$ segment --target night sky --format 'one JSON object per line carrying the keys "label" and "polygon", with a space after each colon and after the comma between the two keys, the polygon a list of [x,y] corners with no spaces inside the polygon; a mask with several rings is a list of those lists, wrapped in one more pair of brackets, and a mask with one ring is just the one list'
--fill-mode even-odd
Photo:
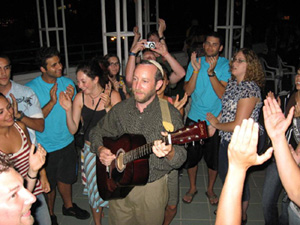
{"label": "night sky", "polygon": [[[0,50],[16,49],[23,48],[35,47],[39,46],[36,4],[34,0],[25,1],[13,0],[4,0],[0,9],[0,20],[2,23],[8,19],[12,21],[7,27],[0,26],[1,37],[0,35]],[[185,33],[190,24],[193,19],[197,19],[202,27],[206,29],[213,26],[214,18],[214,0],[160,0],[160,17],[165,19],[167,24],[166,36],[173,37],[178,37],[179,40],[184,39]],[[67,6],[66,15],[68,40],[68,44],[101,41],[101,4],[99,0],[64,0]],[[296,11],[296,7],[292,7],[292,0],[247,0],[246,24],[253,24],[253,31],[256,41],[258,42],[263,40],[266,27],[273,21],[277,21],[282,16],[288,14],[292,15],[291,20],[299,21],[299,15]],[[107,16],[111,16],[107,20],[107,30],[111,32],[114,28],[114,0],[106,1],[107,7]],[[133,0],[128,0],[128,19],[129,29],[131,30],[135,23],[134,16],[134,4]],[[220,13],[220,20],[225,21],[225,14]],[[223,0],[220,0],[220,3],[227,2]],[[222,3],[220,7],[222,10]]]}

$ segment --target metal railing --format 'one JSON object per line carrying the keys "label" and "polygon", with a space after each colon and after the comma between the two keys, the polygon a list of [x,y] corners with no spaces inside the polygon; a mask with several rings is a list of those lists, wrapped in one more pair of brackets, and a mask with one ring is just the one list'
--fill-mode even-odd
{"label": "metal railing", "polygon": [[[38,71],[40,71],[35,62],[36,51],[40,48],[38,47],[35,48],[19,49],[20,50],[5,51],[4,53],[8,55],[12,61],[13,74],[16,76],[20,74],[28,73]],[[91,57],[103,55],[102,42],[94,42],[92,43],[84,43],[78,44],[68,45],[69,66],[76,66],[79,62],[83,60],[93,58]],[[176,36],[177,37],[170,37],[167,39],[168,47],[169,51],[173,52],[182,50],[184,37],[180,37]],[[111,42],[109,45],[109,52],[115,52],[116,48],[115,43]],[[61,58],[64,65],[64,56],[63,52],[61,52],[62,56]]]}

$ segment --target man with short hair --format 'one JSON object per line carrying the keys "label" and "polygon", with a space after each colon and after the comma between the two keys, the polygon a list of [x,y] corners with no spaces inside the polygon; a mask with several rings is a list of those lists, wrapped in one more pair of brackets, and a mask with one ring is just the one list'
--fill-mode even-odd
{"label": "man with short hair", "polygon": [[[91,150],[98,155],[101,163],[108,167],[116,157],[111,151],[103,145],[102,137],[118,137],[125,133],[134,134],[142,134],[146,139],[147,143],[154,142],[152,149],[153,153],[149,158],[149,174],[148,183],[143,186],[136,186],[131,191],[124,199],[109,200],[109,225],[136,224],[162,225],[164,218],[164,214],[168,199],[167,174],[172,170],[180,167],[184,162],[186,158],[186,152],[183,146],[173,145],[167,145],[161,141],[162,133],[165,129],[163,125],[162,113],[159,100],[155,92],[162,87],[163,81],[163,70],[159,63],[150,59],[149,61],[142,61],[135,69],[133,78],[132,87],[134,97],[132,97],[114,106],[103,119],[90,132]],[[178,110],[168,103],[172,123],[175,131],[183,126],[181,116]],[[123,115],[126,111],[126,116]]]}
{"label": "man with short hair", "polygon": [[[220,57],[219,54],[223,48],[222,38],[217,32],[212,32],[206,36],[203,46],[206,55],[196,59],[196,53],[192,53],[192,55],[195,59],[196,63],[189,63],[185,79],[184,90],[191,98],[191,106],[186,121],[186,125],[189,125],[199,120],[204,121],[204,119],[209,126],[209,123],[206,119],[206,113],[211,112],[217,117],[220,113],[222,108],[221,99],[225,91],[225,88],[230,77],[229,66],[228,60],[223,57]],[[210,204],[214,205],[218,203],[218,196],[214,193],[213,188],[217,175],[219,141],[220,139],[216,130],[208,139],[204,140],[204,145],[197,142],[189,144],[187,160],[184,167],[188,169],[188,174],[190,183],[190,187],[188,191],[184,196],[182,200],[186,203],[191,203],[197,191],[196,182],[198,163],[201,159],[203,155],[208,167],[208,184],[206,193],[205,193],[209,200]]]}
{"label": "man with short hair", "polygon": [[11,61],[7,55],[1,54],[0,55],[0,92],[8,98],[10,97],[12,101],[11,101],[14,107],[14,113],[15,119],[23,122],[28,128],[29,133],[30,137],[32,143],[37,144],[36,141],[35,131],[43,132],[44,128],[44,120],[43,115],[38,98],[32,90],[31,88],[19,84],[11,80]]}
{"label": "man with short hair", "polygon": [[56,195],[56,185],[63,199],[63,204],[62,209],[63,215],[73,216],[79,219],[87,219],[91,216],[87,211],[80,208],[74,203],[72,203],[72,184],[77,180],[77,153],[75,148],[73,135],[69,132],[66,121],[66,113],[57,100],[60,92],[64,91],[68,95],[73,98],[75,91],[75,86],[72,80],[62,76],[63,67],[60,60],[60,53],[54,48],[41,48],[37,53],[37,59],[42,75],[34,79],[28,83],[26,85],[32,88],[38,97],[40,102],[45,119],[45,130],[42,132],[36,132],[38,142],[41,143],[48,153],[46,168],[47,174],[51,189],[51,191],[48,195],[48,205],[51,218],[53,224],[57,224],[57,220],[54,211],[54,203]]}
{"label": "man with short hair", "polygon": [[[0,224],[15,225],[32,225],[34,222],[30,209],[32,205],[36,200],[35,196],[23,186],[24,181],[21,175],[13,168],[11,163],[2,156],[0,156]],[[32,179],[28,181],[35,183],[36,179]]]}

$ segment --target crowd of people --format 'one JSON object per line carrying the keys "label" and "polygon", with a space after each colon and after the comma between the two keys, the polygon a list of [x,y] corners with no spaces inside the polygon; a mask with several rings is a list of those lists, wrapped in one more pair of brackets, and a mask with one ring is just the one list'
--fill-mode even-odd
{"label": "crowd of people", "polygon": [[[96,225],[101,225],[104,207],[109,207],[109,224],[115,225],[142,224],[169,225],[176,215],[179,198],[179,172],[187,169],[190,187],[181,200],[188,205],[198,193],[196,183],[198,164],[203,156],[208,169],[208,184],[205,194],[211,205],[218,205],[216,224],[246,224],[250,193],[247,177],[247,168],[268,162],[263,194],[263,211],[266,224],[300,224],[300,186],[299,182],[300,142],[300,68],[295,77],[296,91],[290,97],[286,107],[281,107],[283,103],[270,92],[265,100],[261,93],[265,83],[265,76],[259,58],[252,49],[246,48],[239,49],[230,61],[220,55],[223,49],[223,38],[218,32],[209,32],[203,35],[192,29],[188,33],[197,33],[197,39],[188,39],[187,43],[190,60],[186,69],[169,52],[164,34],[166,23],[160,18],[158,30],[149,33],[146,39],[140,39],[138,28],[134,28],[134,37],[124,75],[121,74],[121,63],[117,55],[109,54],[83,61],[77,66],[76,73],[77,86],[71,79],[64,76],[59,52],[54,47],[44,47],[37,50],[36,61],[41,74],[23,86],[11,80],[12,65],[9,56],[0,53],[0,224],[58,224],[54,209],[57,189],[62,198],[62,214],[84,220],[90,218],[90,212]],[[207,123],[208,137],[185,145],[172,144],[170,133],[201,120]],[[90,211],[83,209],[72,201],[72,185],[77,179],[79,171],[84,185],[84,192],[88,197]],[[259,156],[257,150],[259,138],[265,131],[271,142],[271,147]],[[175,86],[180,80],[184,80],[183,95],[168,96],[167,89]],[[150,148],[148,160],[143,165],[142,156],[129,152],[144,145]],[[279,218],[277,206],[279,194],[285,188],[287,201]],[[74,136],[80,128],[83,134],[83,143],[79,153],[75,145]],[[214,191],[214,186],[218,173],[223,183],[220,199]],[[137,179],[146,179],[143,185],[129,186]],[[106,177],[107,183],[99,183],[97,176]],[[155,48],[147,48],[147,41],[155,42]],[[105,168],[104,174],[99,174],[99,165]],[[263,110],[264,124],[258,121]],[[100,189],[113,194],[110,199]],[[122,146],[113,146],[122,139]],[[124,186],[125,179],[131,181]],[[292,134],[286,138],[287,131]]]}

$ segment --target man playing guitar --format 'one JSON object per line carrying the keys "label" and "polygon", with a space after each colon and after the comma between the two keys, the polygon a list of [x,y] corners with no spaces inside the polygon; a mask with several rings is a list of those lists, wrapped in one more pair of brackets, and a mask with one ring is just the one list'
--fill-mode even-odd
{"label": "man playing guitar", "polygon": [[[149,159],[149,176],[146,185],[134,187],[124,199],[114,199],[109,201],[109,225],[136,224],[162,225],[164,218],[164,213],[168,198],[167,177],[166,175],[173,169],[179,168],[186,159],[186,152],[183,145],[168,145],[161,140],[162,135],[166,136],[167,134],[162,123],[162,115],[159,100],[155,92],[163,85],[163,71],[158,62],[151,61],[142,61],[135,69],[132,87],[134,97],[128,99],[114,106],[106,116],[93,129],[90,133],[91,146],[91,150],[99,156],[100,162],[109,169],[112,163],[116,158],[116,154],[109,149],[103,146],[103,137],[119,137],[125,133],[143,135],[148,143],[153,142],[152,151],[155,154],[150,154]],[[182,119],[179,111],[170,104],[168,104],[172,122],[175,130],[183,127]]]}

